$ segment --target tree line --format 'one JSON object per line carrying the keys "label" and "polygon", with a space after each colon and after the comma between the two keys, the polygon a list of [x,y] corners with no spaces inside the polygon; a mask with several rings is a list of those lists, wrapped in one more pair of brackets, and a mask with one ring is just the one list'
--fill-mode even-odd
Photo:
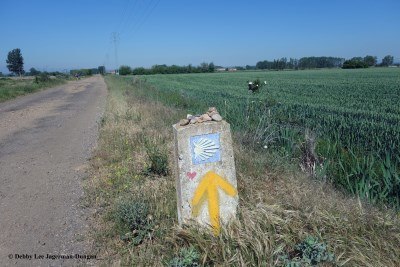
{"label": "tree line", "polygon": [[377,57],[368,55],[363,58],[361,57],[354,57],[348,60],[344,61],[342,68],[345,69],[363,68],[367,68],[372,66],[383,67],[387,67],[393,64],[394,58],[393,56],[389,55],[385,56],[380,64],[377,63]]}
{"label": "tree line", "polygon": [[104,75],[105,73],[105,66],[100,66],[97,68],[90,68],[74,69],[70,70],[70,75],[75,76],[89,76],[93,75],[98,74]]}
{"label": "tree line", "polygon": [[[381,67],[387,67],[393,65],[394,61],[394,57],[390,55],[385,56],[378,65],[376,56],[368,55],[364,57],[356,57],[346,60],[344,58],[334,57],[303,57],[299,59],[285,57],[271,61],[266,60],[257,62],[255,66],[246,65],[245,67],[236,66],[235,70],[253,70],[257,69],[264,70],[304,69],[327,68],[342,68],[346,69],[355,68],[367,68],[372,66]],[[210,73],[223,67],[215,66],[213,62],[209,63],[203,62],[198,66],[186,65],[182,66],[174,65],[169,66],[164,64],[162,65],[155,65],[150,68],[137,67],[133,69],[129,66],[124,65],[119,68],[119,75],[127,75],[131,74],[136,75],[165,74],[196,73]],[[8,70],[15,75],[21,76],[25,74],[34,76],[42,74],[41,72],[32,67],[29,72],[25,73],[24,68],[24,61],[20,49],[16,48],[9,52],[6,61]],[[106,70],[104,66],[99,66],[98,68],[84,69],[76,69],[70,70],[70,75],[87,76],[95,74],[105,74]],[[50,75],[61,75],[61,72],[52,72],[50,73],[44,72]],[[0,76],[4,75],[0,71]]]}
{"label": "tree line", "polygon": [[304,57],[299,59],[291,58],[288,60],[285,56],[284,58],[276,59],[272,61],[265,60],[257,62],[256,69],[282,70],[285,69],[296,69],[294,70],[302,69],[325,68],[330,68],[341,67],[345,59],[336,57]]}
{"label": "tree line", "polygon": [[364,57],[354,57],[347,60],[343,58],[335,57],[304,57],[299,59],[291,58],[289,60],[285,57],[271,61],[266,60],[257,62],[255,67],[246,65],[246,69],[278,70],[291,69],[297,70],[300,69],[330,68],[342,68],[346,69],[353,68],[367,68],[373,66],[381,67],[385,67],[389,66],[393,64],[394,57],[390,55],[385,56],[380,64],[377,63],[377,57],[375,56],[368,55]]}
{"label": "tree line", "polygon": [[209,73],[214,72],[216,67],[213,62],[209,63],[204,62],[197,66],[192,66],[191,64],[184,66],[173,65],[169,66],[164,64],[162,65],[155,65],[150,68],[146,68],[140,67],[131,69],[131,67],[124,65],[119,68],[119,74],[122,75],[131,75],[129,74],[138,75],[164,74],[171,74],[194,73]]}

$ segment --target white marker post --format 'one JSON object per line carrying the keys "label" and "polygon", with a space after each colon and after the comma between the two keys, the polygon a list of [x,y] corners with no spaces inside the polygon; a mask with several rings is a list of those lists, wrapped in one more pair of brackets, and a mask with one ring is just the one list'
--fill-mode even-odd
{"label": "white marker post", "polygon": [[219,234],[221,224],[224,224],[236,216],[238,201],[237,184],[230,126],[227,122],[223,121],[218,122],[214,121],[210,121],[197,124],[191,124],[184,126],[177,124],[173,125],[175,141],[175,150],[177,174],[176,179],[178,215],[179,224],[187,223],[193,219],[203,225],[212,226],[215,235]]}

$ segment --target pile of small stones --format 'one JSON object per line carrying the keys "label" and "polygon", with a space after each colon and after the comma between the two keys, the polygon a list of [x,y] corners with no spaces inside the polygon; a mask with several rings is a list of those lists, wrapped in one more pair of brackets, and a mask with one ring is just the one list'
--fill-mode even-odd
{"label": "pile of small stones", "polygon": [[206,113],[201,115],[195,115],[187,114],[187,118],[180,121],[180,126],[184,126],[189,124],[204,123],[202,122],[213,121],[218,121],[216,122],[222,121],[222,118],[215,107],[210,107]]}

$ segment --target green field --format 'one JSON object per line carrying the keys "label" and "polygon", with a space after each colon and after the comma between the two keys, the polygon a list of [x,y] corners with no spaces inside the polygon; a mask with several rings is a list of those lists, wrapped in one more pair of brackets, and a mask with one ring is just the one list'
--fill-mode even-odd
{"label": "green field", "polygon": [[26,77],[22,78],[0,78],[0,102],[8,100],[14,98],[18,96],[23,95],[37,91],[44,88],[55,86],[60,84],[65,83],[65,77],[51,79],[49,78],[44,81],[38,80],[33,77]]}
{"label": "green field", "polygon": [[[308,142],[304,132],[312,132],[316,137],[315,148],[317,159],[312,173],[318,178],[330,180],[340,187],[373,202],[388,203],[398,207],[400,202],[400,68],[372,68],[359,70],[347,70],[335,69],[329,70],[248,72],[197,74],[160,75],[142,76],[139,80],[146,88],[146,92],[167,104],[182,108],[192,113],[202,113],[210,106],[216,106],[220,112],[232,125],[235,131],[246,137],[242,141],[258,149],[269,148],[285,153],[292,158],[304,158]],[[247,81],[257,79],[268,81],[258,94],[250,94],[247,89]]]}

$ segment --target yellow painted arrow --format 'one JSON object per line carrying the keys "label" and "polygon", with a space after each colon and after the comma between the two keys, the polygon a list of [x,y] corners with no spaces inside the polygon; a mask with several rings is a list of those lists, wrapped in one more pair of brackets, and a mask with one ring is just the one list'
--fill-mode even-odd
{"label": "yellow painted arrow", "polygon": [[210,219],[211,226],[213,227],[213,231],[215,235],[219,234],[220,230],[219,209],[219,200],[218,187],[225,191],[225,193],[232,197],[237,195],[237,190],[227,181],[216,173],[209,171],[203,177],[199,185],[195,191],[194,196],[192,200],[192,212],[195,217],[199,216],[200,209],[203,203],[208,199],[208,208]]}

